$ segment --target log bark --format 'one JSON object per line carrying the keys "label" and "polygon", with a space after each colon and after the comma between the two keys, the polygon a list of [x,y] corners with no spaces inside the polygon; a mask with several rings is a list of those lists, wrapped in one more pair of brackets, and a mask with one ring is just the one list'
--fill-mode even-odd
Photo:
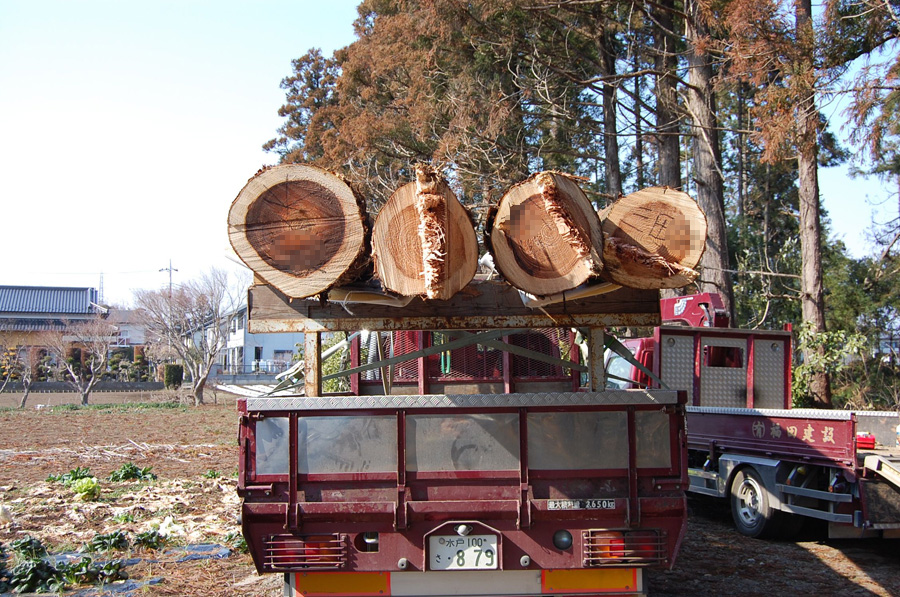
{"label": "log bark", "polygon": [[236,253],[257,276],[290,297],[303,298],[319,294],[362,275],[369,261],[365,201],[338,175],[308,165],[288,164],[264,169],[251,178],[232,203],[228,219],[229,240]]}
{"label": "log bark", "polygon": [[418,165],[416,169],[416,181],[405,185],[393,193],[380,212],[373,227],[372,242],[376,274],[386,289],[404,296],[423,296],[429,299],[447,300],[473,280],[477,266],[478,244],[471,218],[442,177],[430,166]]}
{"label": "log bark", "polygon": [[600,214],[605,242],[603,253],[604,269],[602,277],[623,286],[640,289],[679,288],[692,282],[699,276],[695,269],[704,252],[707,227],[705,215],[694,200],[686,193],[665,187],[650,187],[620,198]]}
{"label": "log bark", "polygon": [[599,218],[590,202],[572,177],[557,172],[541,172],[514,186],[504,195],[486,226],[488,243],[498,270],[511,285],[536,296],[545,296],[573,289],[597,274],[602,268],[603,241]]}

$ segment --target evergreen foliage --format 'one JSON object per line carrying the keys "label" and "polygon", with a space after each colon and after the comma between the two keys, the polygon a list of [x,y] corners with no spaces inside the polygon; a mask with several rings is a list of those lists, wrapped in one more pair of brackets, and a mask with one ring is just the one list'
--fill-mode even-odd
{"label": "evergreen foliage", "polygon": [[[721,291],[734,290],[735,326],[777,329],[786,324],[816,324],[798,337],[798,385],[831,374],[836,385],[836,404],[865,405],[864,390],[875,379],[894,387],[896,356],[884,348],[900,335],[897,308],[900,215],[872,228],[880,254],[854,259],[840,242],[829,239],[841,224],[808,210],[818,202],[808,173],[853,159],[859,172],[875,173],[900,193],[900,7],[895,0],[828,0],[811,21],[808,1],[764,0],[622,2],[476,1],[464,3],[366,0],[359,5],[355,41],[328,58],[315,48],[293,62],[291,73],[281,82],[287,98],[279,113],[286,121],[265,147],[285,161],[307,161],[344,174],[370,197],[373,213],[394,189],[411,179],[414,163],[426,160],[442,168],[460,198],[482,221],[487,207],[510,185],[539,169],[557,169],[585,177],[584,186],[599,209],[617,194],[656,184],[679,186],[694,197],[703,196],[709,185],[722,183],[722,195],[704,201],[720,202],[727,235],[724,262],[705,261],[701,282],[731,279]],[[849,97],[849,135],[841,141],[817,109],[837,93]],[[708,70],[700,97],[689,98],[699,88],[689,81],[697,64]],[[885,406],[899,391],[889,389],[870,401]],[[830,398],[819,389],[814,392],[824,406]],[[843,354],[840,367],[829,359]],[[846,341],[858,351],[854,361]]]}
{"label": "evergreen foliage", "polygon": [[164,384],[167,389],[177,389],[182,385],[184,372],[183,366],[179,364],[166,364],[164,368]]}

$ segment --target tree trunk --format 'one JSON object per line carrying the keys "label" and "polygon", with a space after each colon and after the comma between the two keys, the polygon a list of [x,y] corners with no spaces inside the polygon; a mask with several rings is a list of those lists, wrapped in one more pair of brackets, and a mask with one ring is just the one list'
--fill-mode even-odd
{"label": "tree trunk", "polygon": [[651,187],[628,195],[618,200],[601,214],[604,243],[603,259],[604,265],[603,277],[620,285],[641,289],[667,289],[683,287],[696,279],[699,273],[693,269],[700,261],[704,250],[707,228],[706,218],[696,202],[685,193],[664,187]]}
{"label": "tree trunk", "polygon": [[194,385],[192,393],[193,397],[194,406],[199,406],[204,404],[204,393],[206,381],[204,377],[201,381]]}
{"label": "tree trunk", "polygon": [[677,58],[674,31],[674,2],[670,0],[663,0],[654,6],[653,13],[657,24],[654,30],[654,36],[656,48],[655,66],[658,73],[656,79],[656,130],[658,154],[659,185],[678,189],[682,187],[679,136],[679,120],[677,108]]}
{"label": "tree trunk", "polygon": [[33,383],[33,378],[31,373],[25,372],[27,373],[23,373],[22,381],[23,387],[23,394],[20,400],[19,405],[19,409],[24,409]]}
{"label": "tree trunk", "polygon": [[494,258],[495,265],[508,282],[519,289],[537,296],[546,296],[575,288],[599,272],[602,267],[603,242],[599,219],[590,202],[572,178],[558,172],[541,172],[514,186],[504,195],[486,226],[488,244]]}
{"label": "tree trunk", "polygon": [[[602,93],[603,107],[605,170],[605,184],[607,193],[616,198],[622,194],[622,188],[619,155],[617,120],[617,90],[612,80],[604,81]],[[613,34],[604,28],[601,39],[601,50],[602,76],[607,77],[613,77],[616,73],[616,54]]]}
{"label": "tree trunk", "polygon": [[229,239],[236,253],[258,276],[290,297],[301,298],[315,295],[360,276],[369,260],[365,203],[340,176],[307,165],[288,164],[262,170],[249,180],[232,204],[228,219]]}
{"label": "tree trunk", "polygon": [[24,409],[26,405],[26,403],[30,393],[30,385],[24,388],[24,391],[19,404],[19,409]]}
{"label": "tree trunk", "polygon": [[731,321],[734,321],[733,290],[729,267],[726,227],[724,211],[724,197],[719,139],[712,83],[713,69],[710,55],[697,50],[708,35],[699,4],[699,0],[689,0],[686,4],[686,36],[691,47],[688,57],[689,85],[687,92],[687,107],[691,120],[694,162],[693,172],[698,203],[706,215],[708,228],[707,245],[701,262],[703,274],[700,290],[704,292],[715,292],[720,294]]}
{"label": "tree trunk", "polygon": [[[815,102],[815,91],[811,85],[804,84],[798,89],[799,103],[796,113],[798,137],[799,213],[800,219],[802,312],[803,320],[818,333],[826,331],[823,279],[822,270],[820,208],[817,174],[817,136],[818,114]],[[804,70],[813,68],[813,36],[810,0],[799,0],[795,6],[797,37],[802,47],[806,48]],[[810,392],[816,407],[832,408],[831,383],[826,371],[814,372],[810,382]]]}
{"label": "tree trunk", "polygon": [[373,227],[372,242],[376,274],[386,289],[404,296],[422,295],[430,299],[447,300],[468,284],[476,274],[478,255],[478,244],[471,218],[442,177],[429,166],[417,165],[416,170],[416,182],[405,185],[393,193],[380,212]]}
{"label": "tree trunk", "polygon": [[646,186],[645,181],[643,154],[644,153],[643,140],[642,89],[642,77],[637,73],[642,67],[640,47],[634,49],[633,73],[634,79],[634,108],[635,140],[634,151],[635,161],[636,183],[637,188],[641,189]]}

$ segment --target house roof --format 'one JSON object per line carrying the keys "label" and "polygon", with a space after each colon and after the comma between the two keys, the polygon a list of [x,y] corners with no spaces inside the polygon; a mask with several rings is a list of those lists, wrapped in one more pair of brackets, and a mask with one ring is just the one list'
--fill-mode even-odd
{"label": "house roof", "polygon": [[98,299],[97,289],[85,287],[44,287],[22,286],[0,286],[0,315],[46,314],[62,316],[71,315],[88,315],[94,313]]}

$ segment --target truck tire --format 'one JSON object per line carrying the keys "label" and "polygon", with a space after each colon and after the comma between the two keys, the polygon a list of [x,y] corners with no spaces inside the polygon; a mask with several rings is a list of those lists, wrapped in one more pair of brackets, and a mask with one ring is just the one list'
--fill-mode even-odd
{"label": "truck tire", "polygon": [[766,538],[775,536],[778,531],[780,513],[772,507],[771,495],[766,488],[757,471],[751,467],[746,467],[738,471],[734,476],[730,490],[731,511],[737,530],[744,535],[757,538]]}

